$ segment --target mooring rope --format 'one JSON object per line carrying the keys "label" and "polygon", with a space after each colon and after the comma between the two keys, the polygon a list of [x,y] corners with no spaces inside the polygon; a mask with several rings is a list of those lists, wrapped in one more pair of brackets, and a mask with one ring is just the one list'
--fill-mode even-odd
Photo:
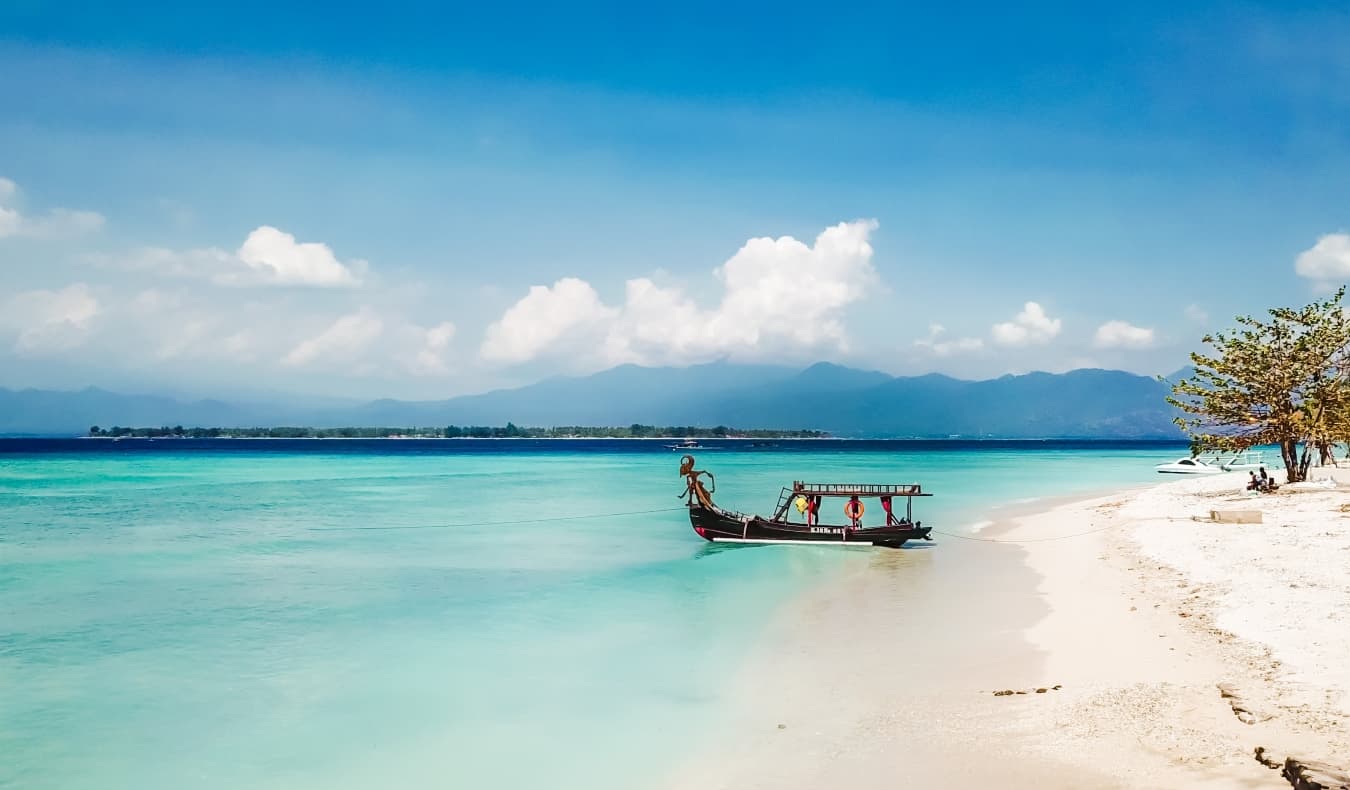
{"label": "mooring rope", "polygon": [[1020,540],[1010,540],[963,535],[932,530],[934,534],[971,541],[1005,544],[1018,544],[1048,542],[1075,538],[1102,532],[1113,528],[1117,525],[1110,525],[1082,532],[1064,535],[1040,538],[1032,538]]}
{"label": "mooring rope", "polygon": [[659,509],[595,514],[545,517],[529,519],[445,524],[373,526],[327,527],[311,527],[308,531],[372,531],[426,529],[467,528],[518,525],[577,520],[609,518],[665,513],[686,510],[684,506]]}
{"label": "mooring rope", "polygon": [[[374,531],[469,528],[534,524],[567,521],[661,514],[686,510],[684,506],[667,508],[592,514],[557,516],[511,520],[411,525],[328,527],[311,527],[308,531]],[[1114,524],[1096,529],[1067,535],[1019,540],[987,538],[941,531],[934,529],[932,534],[969,541],[1004,544],[1018,544],[1047,542],[1075,538],[1110,530]]]}

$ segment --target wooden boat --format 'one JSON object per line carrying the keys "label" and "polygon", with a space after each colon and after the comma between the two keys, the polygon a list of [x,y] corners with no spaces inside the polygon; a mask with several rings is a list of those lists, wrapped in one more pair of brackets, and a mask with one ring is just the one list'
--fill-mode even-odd
{"label": "wooden boat", "polygon": [[[770,518],[727,510],[714,504],[715,479],[710,472],[694,469],[694,456],[684,455],[679,472],[686,481],[685,497],[693,530],[707,541],[722,543],[742,543],[829,544],[853,546],[877,546],[898,548],[910,540],[929,540],[932,529],[912,520],[912,498],[928,496],[918,484],[886,485],[794,482],[790,488],[783,488],[774,515]],[[824,524],[819,519],[822,503],[829,500],[842,500],[843,523]],[[884,524],[864,525],[865,500],[880,501]],[[905,498],[904,515],[894,513],[894,501],[899,498]],[[705,486],[700,477],[707,477],[709,486]]]}

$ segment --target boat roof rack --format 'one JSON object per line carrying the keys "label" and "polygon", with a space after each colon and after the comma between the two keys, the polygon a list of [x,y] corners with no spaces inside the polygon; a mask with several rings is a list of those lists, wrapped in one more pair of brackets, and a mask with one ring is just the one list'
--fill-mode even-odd
{"label": "boat roof rack", "polygon": [[794,481],[791,489],[793,493],[826,496],[933,496],[922,492],[920,484],[901,484],[897,485],[841,483],[810,483]]}

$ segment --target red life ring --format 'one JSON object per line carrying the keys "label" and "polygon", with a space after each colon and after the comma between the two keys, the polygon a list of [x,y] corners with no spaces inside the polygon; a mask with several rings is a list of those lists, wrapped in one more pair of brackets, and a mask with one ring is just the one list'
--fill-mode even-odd
{"label": "red life ring", "polygon": [[861,520],[865,510],[865,506],[860,500],[854,499],[850,499],[844,506],[844,513],[846,517],[855,522]]}

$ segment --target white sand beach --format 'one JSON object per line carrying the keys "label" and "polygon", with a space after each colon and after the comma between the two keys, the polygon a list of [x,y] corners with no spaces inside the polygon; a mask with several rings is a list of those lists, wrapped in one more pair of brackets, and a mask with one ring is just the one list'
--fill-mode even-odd
{"label": "white sand beach", "polygon": [[[725,732],[709,736],[719,747],[690,761],[670,784],[677,788],[992,787],[1252,788],[1290,786],[1288,781],[1253,757],[1258,746],[1276,763],[1292,757],[1350,769],[1350,512],[1350,470],[1316,470],[1313,477],[1336,476],[1338,487],[1249,495],[1242,474],[1187,479],[1061,505],[1004,519],[967,541],[944,536],[931,550],[871,553],[841,579],[813,591],[788,609],[741,680]],[[1234,509],[1261,510],[1262,524],[1222,524],[1192,518]],[[921,580],[926,599],[914,596]]]}

